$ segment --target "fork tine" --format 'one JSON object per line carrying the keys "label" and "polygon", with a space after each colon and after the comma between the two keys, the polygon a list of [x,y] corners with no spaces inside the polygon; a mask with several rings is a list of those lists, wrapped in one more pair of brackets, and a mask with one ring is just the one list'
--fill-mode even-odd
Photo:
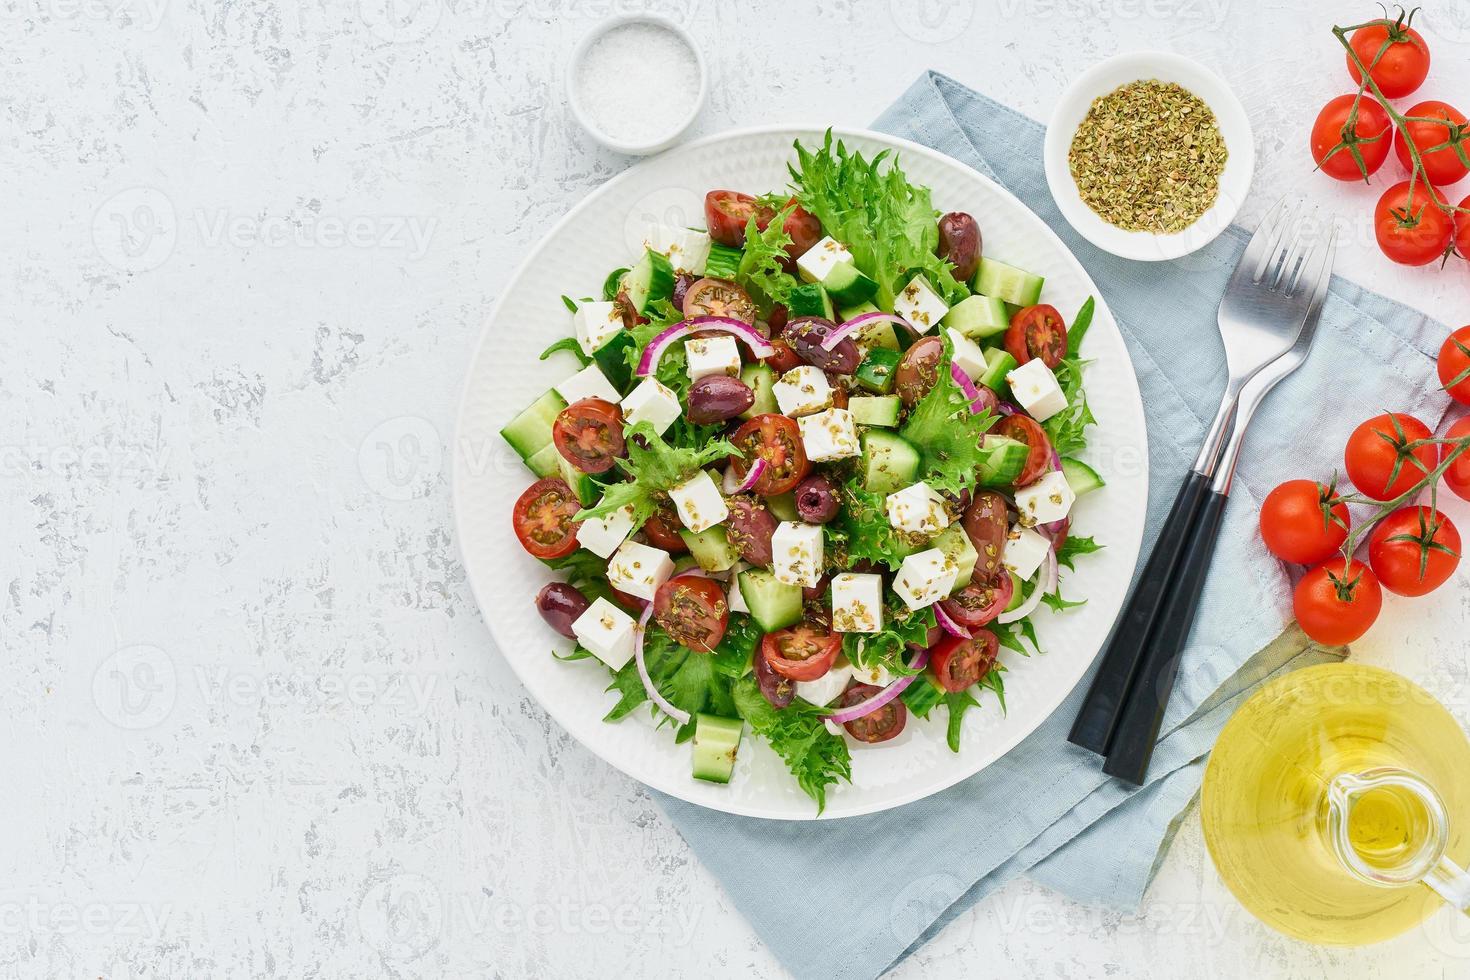
{"label": "fork tine", "polygon": [[1258,284],[1276,275],[1282,258],[1295,232],[1302,203],[1299,199],[1292,199],[1280,219],[1272,230],[1263,255],[1251,276],[1251,281]]}
{"label": "fork tine", "polygon": [[1307,222],[1304,215],[1294,214],[1292,224],[1286,231],[1280,248],[1273,256],[1261,283],[1266,288],[1273,291],[1278,290],[1286,279],[1293,274],[1295,264],[1305,243]]}
{"label": "fork tine", "polygon": [[1301,214],[1293,229],[1290,244],[1285,250],[1280,268],[1268,284],[1269,288],[1278,289],[1290,295],[1314,249],[1321,244],[1320,236],[1315,233],[1317,226],[1315,209],[1308,207]]}
{"label": "fork tine", "polygon": [[1314,266],[1315,283],[1309,306],[1307,325],[1308,330],[1315,330],[1317,314],[1324,303],[1329,289],[1337,244],[1337,228],[1334,222],[1329,221],[1327,242]]}
{"label": "fork tine", "polygon": [[1258,279],[1264,262],[1274,250],[1273,241],[1279,231],[1283,215],[1292,199],[1284,195],[1268,211],[1262,219],[1233,270],[1228,289],[1237,289],[1246,282],[1252,282]]}
{"label": "fork tine", "polygon": [[1286,285],[1286,295],[1296,295],[1299,289],[1309,288],[1315,291],[1320,274],[1322,261],[1329,252],[1335,252],[1335,238],[1336,230],[1330,222],[1321,221],[1320,214],[1314,210],[1308,222],[1312,232],[1308,237],[1311,239],[1311,246],[1302,257],[1301,261],[1290,281]]}

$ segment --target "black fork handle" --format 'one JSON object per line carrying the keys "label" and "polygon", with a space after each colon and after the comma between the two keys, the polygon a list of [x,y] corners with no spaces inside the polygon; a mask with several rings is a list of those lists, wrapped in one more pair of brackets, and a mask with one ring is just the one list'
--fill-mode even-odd
{"label": "black fork handle", "polygon": [[1214,490],[1208,492],[1167,600],[1156,621],[1146,649],[1145,658],[1112,739],[1103,772],[1139,786],[1143,785],[1209,569],[1228,497]]}
{"label": "black fork handle", "polygon": [[1168,597],[1177,572],[1186,555],[1197,518],[1210,495],[1210,477],[1192,470],[1181,486],[1139,580],[1127,602],[1069,734],[1069,742],[1106,756],[1132,684],[1142,662],[1150,633]]}

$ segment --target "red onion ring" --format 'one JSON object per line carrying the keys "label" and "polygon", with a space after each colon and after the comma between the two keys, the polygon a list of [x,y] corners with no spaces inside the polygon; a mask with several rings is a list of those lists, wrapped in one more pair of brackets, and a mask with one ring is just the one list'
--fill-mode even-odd
{"label": "red onion ring", "polygon": [[1030,615],[1040,603],[1044,595],[1055,590],[1057,585],[1058,567],[1055,549],[1049,549],[1046,553],[1043,578],[1039,581],[1028,598],[1017,609],[1001,613],[997,618],[997,622],[1005,624],[1017,621]]}
{"label": "red onion ring", "polygon": [[916,672],[897,679],[874,696],[856,705],[823,715],[825,720],[838,724],[844,724],[865,716],[880,709],[897,697],[910,686],[927,664],[930,652],[926,649],[919,652],[910,667]]}
{"label": "red onion ring", "polygon": [[[748,471],[744,479],[740,481],[735,491],[737,494],[752,491],[765,473],[768,465],[766,460],[758,456]],[[733,466],[730,472],[734,472]]]}
{"label": "red onion ring", "polygon": [[717,316],[699,316],[672,325],[654,337],[643,351],[636,373],[639,377],[646,377],[653,373],[667,348],[678,338],[697,332],[722,332],[731,334],[746,343],[757,358],[771,357],[776,349],[750,324],[736,318]]}
{"label": "red onion ring", "polygon": [[647,668],[644,650],[644,639],[647,626],[653,611],[653,603],[649,602],[645,607],[638,621],[636,629],[634,655],[638,674],[648,696],[664,713],[673,719],[681,726],[689,723],[691,716],[665,699],[656,687]]}
{"label": "red onion ring", "polygon": [[912,334],[917,334],[915,328],[904,319],[894,314],[874,312],[858,316],[846,321],[825,336],[819,344],[820,348],[829,352],[841,341],[871,323],[888,322],[902,326]]}
{"label": "red onion ring", "polygon": [[1009,416],[1021,413],[1021,409],[1017,406],[1010,402],[998,400],[997,406],[997,410],[1003,415]]}
{"label": "red onion ring", "polygon": [[969,404],[972,414],[980,414],[986,411],[998,410],[999,400],[990,387],[976,386],[964,371],[951,360],[950,371],[952,378],[964,394]]}
{"label": "red onion ring", "polygon": [[945,631],[954,636],[966,639],[972,638],[973,633],[953,619],[943,608],[942,603],[936,603],[933,607],[937,622]]}

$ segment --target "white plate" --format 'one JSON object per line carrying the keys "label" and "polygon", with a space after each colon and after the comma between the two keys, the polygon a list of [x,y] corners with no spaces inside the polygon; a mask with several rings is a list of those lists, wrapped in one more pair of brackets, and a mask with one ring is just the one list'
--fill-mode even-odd
{"label": "white plate", "polygon": [[[570,318],[559,297],[597,295],[609,270],[633,262],[649,222],[702,226],[702,198],[707,189],[730,188],[759,193],[786,186],[792,142],[821,143],[820,129],[764,128],[731,132],[694,142],[643,163],[604,184],[569,212],[527,256],[489,317],[470,365],[455,437],[454,501],[460,545],[469,581],[499,649],[540,704],[583,745],[630,776],[671,795],[719,810],[764,818],[813,819],[817,810],[765,743],[746,735],[730,785],[692,780],[689,745],[675,745],[668,728],[656,732],[646,709],[610,725],[600,720],[615,702],[606,669],[593,662],[559,663],[550,652],[570,645],[542,622],[531,600],[552,574],[520,548],[510,526],[512,504],[533,478],[497,432],[516,413],[576,368],[565,354],[541,363],[536,357],[547,344],[570,333]],[[1087,395],[1098,419],[1086,457],[1109,484],[1078,502],[1074,515],[1077,532],[1107,545],[1064,576],[1064,593],[1088,604],[1055,616],[1043,607],[1034,618],[1045,653],[1027,658],[1004,651],[1008,715],[988,692],[966,718],[960,754],[947,749],[943,709],[884,745],[853,747],[853,782],[829,789],[825,819],[883,810],[933,794],[985,768],[1037,727],[1085,674],[1120,609],[1140,545],[1147,494],[1146,434],[1139,391],[1121,336],[1097,288],[1058,238],[1011,194],[971,169],[930,149],[871,131],[837,131],[838,137],[869,154],[885,148],[896,150],[911,180],[930,186],[937,209],[968,211],[979,221],[986,254],[1048,277],[1043,298],[1070,317],[1090,294],[1099,303],[1083,352],[1094,361],[1086,376]]]}

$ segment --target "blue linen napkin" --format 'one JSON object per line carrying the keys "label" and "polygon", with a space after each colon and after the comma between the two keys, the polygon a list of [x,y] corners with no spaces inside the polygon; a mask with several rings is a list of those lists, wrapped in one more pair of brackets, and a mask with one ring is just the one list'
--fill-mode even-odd
{"label": "blue linen napkin", "polygon": [[[1448,404],[1438,389],[1432,362],[1447,328],[1402,305],[1335,277],[1310,359],[1263,404],[1246,440],[1211,572],[1145,788],[1135,789],[1102,775],[1099,758],[1065,741],[1090,674],[1038,731],[985,771],[933,797],[883,813],[834,821],[782,822],[732,816],[659,795],[664,810],[778,959],[798,977],[869,978],[882,973],[987,894],[1022,872],[1078,901],[1136,908],[1180,816],[1198,790],[1208,750],[1225,721],[1253,687],[1274,674],[1342,654],[1315,649],[1290,621],[1290,579],[1260,543],[1254,527],[1260,498],[1284,478],[1328,476],[1340,467],[1343,440],[1368,407],[1407,411],[1435,426]],[[1049,195],[1042,169],[1043,126],[931,71],[876,121],[876,128],[938,149],[998,181],[1048,222],[1091,274],[1123,332],[1142,391],[1149,436],[1150,487],[1144,556],[1202,439],[1227,379],[1215,308],[1249,233],[1235,226],[1192,257],[1170,263],[1135,263],[1099,251],[1071,230]]]}

